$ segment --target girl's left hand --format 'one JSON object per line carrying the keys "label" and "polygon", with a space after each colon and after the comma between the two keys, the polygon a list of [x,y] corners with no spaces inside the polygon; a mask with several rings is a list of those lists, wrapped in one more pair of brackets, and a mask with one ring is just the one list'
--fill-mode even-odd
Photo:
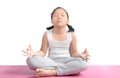
{"label": "girl's left hand", "polygon": [[87,52],[87,48],[85,48],[85,49],[81,54],[82,59],[88,61],[90,59],[88,57],[90,56],[88,50]]}

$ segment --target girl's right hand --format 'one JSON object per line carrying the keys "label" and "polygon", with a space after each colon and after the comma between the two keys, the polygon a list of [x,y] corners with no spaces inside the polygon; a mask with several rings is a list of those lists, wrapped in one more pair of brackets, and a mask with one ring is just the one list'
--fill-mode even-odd
{"label": "girl's right hand", "polygon": [[30,44],[25,52],[25,50],[21,50],[26,54],[23,55],[30,57],[31,57],[36,54],[35,53],[32,49]]}

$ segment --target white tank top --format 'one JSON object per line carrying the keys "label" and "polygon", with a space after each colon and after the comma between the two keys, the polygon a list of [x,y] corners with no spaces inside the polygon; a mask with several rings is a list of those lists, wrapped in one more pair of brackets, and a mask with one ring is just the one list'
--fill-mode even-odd
{"label": "white tank top", "polygon": [[69,48],[70,50],[70,45],[72,38],[71,33],[68,32],[67,35],[67,39],[63,41],[58,41],[54,39],[52,33],[52,29],[47,31],[47,35],[49,46],[48,57],[52,58],[57,57],[70,57],[70,51]]}

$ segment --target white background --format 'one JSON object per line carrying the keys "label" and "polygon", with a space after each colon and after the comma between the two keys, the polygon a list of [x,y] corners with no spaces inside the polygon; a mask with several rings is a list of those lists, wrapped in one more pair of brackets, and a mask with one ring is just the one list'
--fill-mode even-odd
{"label": "white background", "polygon": [[29,44],[31,44],[34,50],[36,51],[40,49],[42,36],[45,31],[46,31],[46,27],[51,26],[51,21],[50,16],[53,9],[59,6],[63,7],[64,8],[68,11],[70,18],[70,22],[69,24],[73,26],[75,29],[75,33],[77,37],[77,44],[79,52],[83,52],[84,48],[88,48],[88,52],[89,51],[91,56],[90,59],[90,64],[93,65],[120,65],[120,14],[120,1],[118,0],[0,0],[0,65],[26,65],[26,57],[21,54],[23,54],[21,50],[26,49]]}

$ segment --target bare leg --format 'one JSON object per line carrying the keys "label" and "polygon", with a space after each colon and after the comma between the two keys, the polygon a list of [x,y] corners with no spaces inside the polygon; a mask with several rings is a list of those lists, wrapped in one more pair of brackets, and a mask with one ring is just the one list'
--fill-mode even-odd
{"label": "bare leg", "polygon": [[53,76],[57,75],[57,71],[54,69],[50,70],[37,68],[35,71],[36,75],[36,77],[49,76]]}

